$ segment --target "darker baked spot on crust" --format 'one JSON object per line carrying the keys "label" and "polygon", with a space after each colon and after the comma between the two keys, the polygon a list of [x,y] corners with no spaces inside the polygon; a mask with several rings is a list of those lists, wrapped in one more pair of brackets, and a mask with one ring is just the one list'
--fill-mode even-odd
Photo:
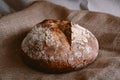
{"label": "darker baked spot on crust", "polygon": [[[49,19],[45,20],[36,26],[39,27],[41,24],[41,27],[47,27],[51,29],[53,31],[59,32],[60,29],[61,33],[62,31],[65,36],[70,46],[71,46],[71,32],[72,34],[71,27],[71,23],[69,21],[63,20],[58,20]],[[58,31],[58,29],[59,29],[59,30]]]}
{"label": "darker baked spot on crust", "polygon": [[61,24],[59,25],[59,29],[64,33],[67,38],[69,44],[71,47],[71,35],[72,31],[71,30],[71,26],[70,22],[66,21],[61,21]]}

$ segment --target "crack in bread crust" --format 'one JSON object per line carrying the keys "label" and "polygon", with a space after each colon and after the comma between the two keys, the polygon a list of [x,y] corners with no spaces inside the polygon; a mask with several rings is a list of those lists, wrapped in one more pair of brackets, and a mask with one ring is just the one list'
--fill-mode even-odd
{"label": "crack in bread crust", "polygon": [[[71,23],[69,21],[63,20],[59,20],[47,19],[49,20],[45,20],[39,24],[38,23],[38,27],[40,25],[43,27],[48,27],[52,29],[50,30],[55,30],[56,28],[60,30],[62,33],[63,31],[64,36],[65,34],[66,39],[70,46],[71,44]],[[56,30],[56,32],[57,32],[57,31]]]}

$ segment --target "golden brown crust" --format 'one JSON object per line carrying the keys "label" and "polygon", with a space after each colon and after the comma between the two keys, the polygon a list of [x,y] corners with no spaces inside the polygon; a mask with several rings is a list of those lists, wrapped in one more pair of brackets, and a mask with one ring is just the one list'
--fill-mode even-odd
{"label": "golden brown crust", "polygon": [[22,43],[22,48],[24,52],[23,55],[26,62],[30,65],[31,65],[38,68],[36,69],[42,69],[51,72],[63,72],[75,70],[83,67],[95,60],[96,56],[97,58],[98,50],[98,44],[96,39],[92,33],[86,29],[83,28],[76,24],[73,24],[68,21],[62,20],[57,20],[47,19],[49,20],[44,20],[44,21],[36,25],[32,30],[25,38]]}

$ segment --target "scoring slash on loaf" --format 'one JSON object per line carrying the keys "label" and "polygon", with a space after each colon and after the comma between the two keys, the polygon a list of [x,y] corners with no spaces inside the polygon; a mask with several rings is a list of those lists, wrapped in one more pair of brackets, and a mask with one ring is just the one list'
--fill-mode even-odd
{"label": "scoring slash on loaf", "polygon": [[99,50],[98,43],[98,42],[94,35],[89,31],[86,29],[82,27],[77,24],[71,23],[68,21],[63,20],[59,20],[47,19],[49,20],[44,20],[44,21],[36,25],[35,26],[27,35],[24,39],[22,43],[22,50],[25,52],[22,54],[25,62],[29,65],[40,70],[43,70],[52,73],[59,73],[64,72],[77,70],[89,64],[95,60],[98,54],[98,48]]}

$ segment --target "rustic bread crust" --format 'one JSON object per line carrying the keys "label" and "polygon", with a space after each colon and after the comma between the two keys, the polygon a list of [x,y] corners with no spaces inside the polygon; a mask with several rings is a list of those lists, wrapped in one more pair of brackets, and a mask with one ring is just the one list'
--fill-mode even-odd
{"label": "rustic bread crust", "polygon": [[37,68],[38,69],[44,70],[48,72],[56,72],[60,73],[63,72],[76,70],[81,68],[89,64],[95,60],[98,54],[98,44],[97,40],[93,34],[89,31],[86,29],[82,27],[77,24],[70,23],[69,21],[61,20],[57,20],[47,19],[49,20],[44,20],[44,21],[36,25],[28,34],[25,38],[22,43],[22,50],[24,51],[23,55],[25,60],[27,64]]}

